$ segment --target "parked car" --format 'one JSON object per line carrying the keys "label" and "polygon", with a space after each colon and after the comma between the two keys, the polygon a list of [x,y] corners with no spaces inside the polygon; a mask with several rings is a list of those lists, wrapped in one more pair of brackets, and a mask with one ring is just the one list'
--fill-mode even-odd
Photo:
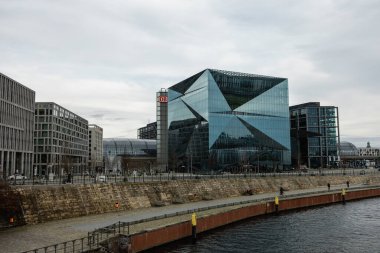
{"label": "parked car", "polygon": [[14,179],[19,180],[26,180],[27,178],[28,177],[19,174],[15,174],[10,176],[9,175],[8,180],[16,180]]}
{"label": "parked car", "polygon": [[106,182],[107,181],[107,177],[104,175],[99,175],[98,177],[97,175],[96,181],[99,182]]}

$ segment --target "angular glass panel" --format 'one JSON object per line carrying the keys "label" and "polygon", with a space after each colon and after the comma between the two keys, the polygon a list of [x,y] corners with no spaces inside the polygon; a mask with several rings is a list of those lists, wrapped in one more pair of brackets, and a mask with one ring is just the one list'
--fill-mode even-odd
{"label": "angular glass panel", "polygon": [[287,79],[271,89],[264,92],[258,96],[239,107],[234,110],[240,112],[249,112],[263,115],[285,117],[289,117],[288,98],[288,86]]}
{"label": "angular glass panel", "polygon": [[214,79],[211,75],[209,71],[207,71],[209,80],[208,87],[208,97],[209,95],[208,102],[209,102],[208,107],[209,112],[218,112],[231,111],[231,109],[223,95],[219,89]]}

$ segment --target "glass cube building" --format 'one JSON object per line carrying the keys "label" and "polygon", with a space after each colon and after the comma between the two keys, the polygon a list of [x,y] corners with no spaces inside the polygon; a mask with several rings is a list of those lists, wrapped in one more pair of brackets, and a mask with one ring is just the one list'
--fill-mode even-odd
{"label": "glass cube building", "polygon": [[290,136],[288,90],[288,80],[284,78],[273,77],[210,69],[206,69],[169,88],[168,93],[168,106],[169,150],[168,155],[169,169],[190,168],[194,170],[211,171],[231,170],[233,168],[240,168],[246,165],[257,167],[263,170],[281,169],[285,165],[290,165],[291,161],[290,150]]}

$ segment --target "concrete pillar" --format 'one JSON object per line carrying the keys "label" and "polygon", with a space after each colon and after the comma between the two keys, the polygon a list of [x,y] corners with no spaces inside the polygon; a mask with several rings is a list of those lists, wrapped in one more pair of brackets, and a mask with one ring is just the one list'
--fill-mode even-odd
{"label": "concrete pillar", "polygon": [[0,179],[5,178],[5,174],[4,161],[4,152],[2,151],[0,151]]}
{"label": "concrete pillar", "polygon": [[10,155],[9,153],[11,152],[7,151],[6,158],[5,169],[6,173],[6,177],[10,175],[11,174],[10,171]]}
{"label": "concrete pillar", "polygon": [[24,170],[24,166],[25,158],[24,160],[25,152],[22,152],[21,155],[21,168],[19,168],[20,170],[19,174],[20,172],[20,174],[24,173],[24,175],[26,175],[26,171]]}
{"label": "concrete pillar", "polygon": [[16,170],[16,152],[11,152],[11,161],[12,159],[11,164],[11,174],[15,174]]}

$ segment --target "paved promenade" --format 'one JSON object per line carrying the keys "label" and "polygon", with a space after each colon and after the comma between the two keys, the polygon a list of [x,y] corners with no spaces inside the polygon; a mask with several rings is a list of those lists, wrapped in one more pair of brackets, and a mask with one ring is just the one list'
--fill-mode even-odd
{"label": "paved promenade", "polygon": [[[268,193],[249,196],[242,196],[231,198],[172,205],[168,206],[134,210],[122,212],[118,212],[74,218],[34,225],[22,226],[0,231],[0,252],[21,252],[51,245],[62,242],[76,239],[87,236],[88,232],[98,228],[106,226],[119,221],[127,222],[131,221],[135,221],[161,215],[174,213],[199,208],[211,207],[228,203],[237,203],[237,205],[203,211],[197,213],[198,217],[206,216],[211,214],[225,211],[240,207],[239,203],[243,201],[259,201],[273,198],[280,193]],[[189,215],[181,215],[179,216],[139,224],[131,227],[131,233],[138,232],[147,229],[183,221],[191,219]],[[327,187],[290,191],[285,192],[284,197],[295,197],[306,194],[311,195],[323,194],[327,191]],[[346,185],[335,185],[331,187],[331,191],[339,191]],[[358,189],[364,185],[350,185],[351,190]],[[242,204],[246,206],[251,204]]]}

